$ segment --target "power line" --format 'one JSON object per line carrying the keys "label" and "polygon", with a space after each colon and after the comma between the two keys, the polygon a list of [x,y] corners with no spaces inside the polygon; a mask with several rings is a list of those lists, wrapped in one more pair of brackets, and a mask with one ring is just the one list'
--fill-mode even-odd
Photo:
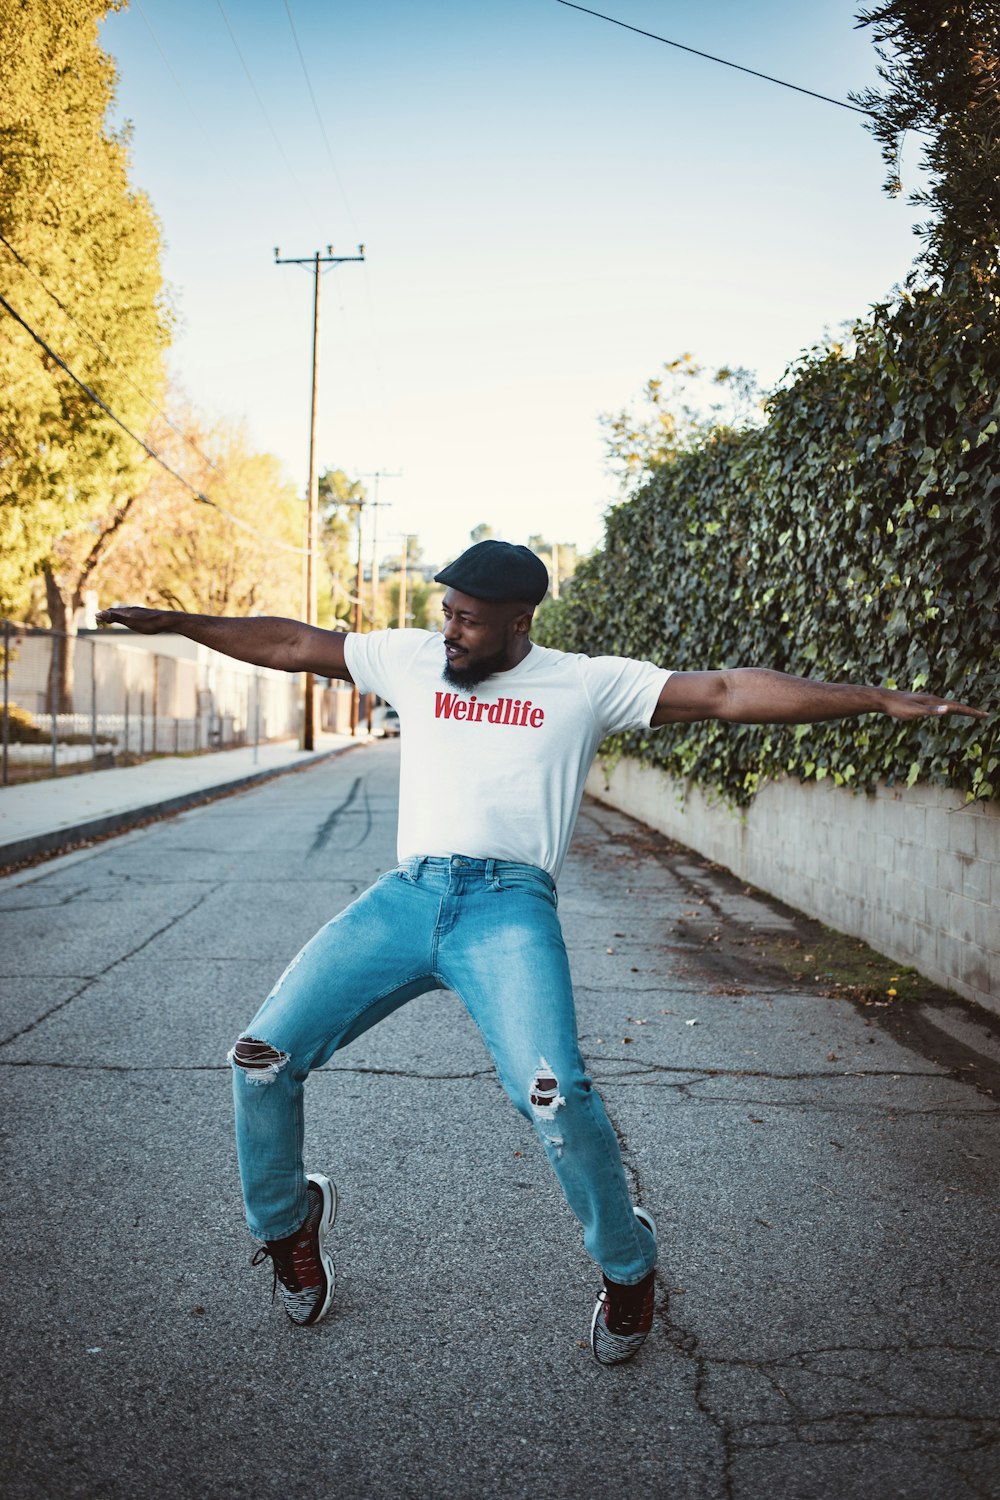
{"label": "power line", "polygon": [[357,227],[326,131],[296,29],[288,0],[284,0],[285,9],[307,87],[331,169],[341,194],[349,218],[356,234]]}
{"label": "power line", "polygon": [[160,42],[156,33],[143,8],[141,0],[135,0],[136,6],[171,77],[174,83],[185,102],[196,125],[203,136],[211,144],[210,136],[196,112],[187,93],[172,66],[169,59]]}
{"label": "power line", "polygon": [[33,269],[1,232],[0,240],[20,264],[39,284],[65,315],[93,345],[106,360],[125,380],[128,384],[192,450],[210,468],[217,473],[221,472],[217,467],[180,428],[176,426],[154,400],[145,393],[117,363],[105,347],[74,315],[50,288],[40,274]]}
{"label": "power line", "polygon": [[45,352],[103,412],[186,490],[199,502],[219,512],[231,522],[278,549],[304,555],[304,550],[264,534],[217,502],[209,498],[175,470],[119,417],[108,406],[68,365],[0,293],[0,304]]}
{"label": "power line", "polygon": [[574,0],[556,0],[561,4],[606,21],[622,28],[700,57],[764,80],[851,111],[873,118],[872,112],[846,102],[785,81],[650,32],[574,3]]}
{"label": "power line", "polygon": [[[329,141],[293,18],[289,0],[284,0],[284,5],[323,142],[333,175],[340,190],[348,216],[357,236],[357,225]],[[369,328],[371,332],[371,347],[382,407],[383,428],[387,425],[385,421],[388,405],[385,383],[378,355],[378,344],[372,300],[371,281],[367,261],[363,268]]]}
{"label": "power line", "polygon": [[310,213],[314,213],[314,206],[299,181],[284,150],[251,74],[249,68],[221,0],[216,0],[217,7],[224,21],[252,91],[289,176],[309,208]]}

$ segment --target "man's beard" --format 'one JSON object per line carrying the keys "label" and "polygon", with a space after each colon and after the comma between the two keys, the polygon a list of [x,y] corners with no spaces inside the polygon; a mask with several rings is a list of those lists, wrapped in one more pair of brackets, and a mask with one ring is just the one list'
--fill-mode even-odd
{"label": "man's beard", "polygon": [[471,666],[460,672],[455,671],[452,663],[446,657],[442,675],[447,684],[462,691],[469,691],[496,673],[506,668],[506,652],[497,652],[490,656],[481,658]]}

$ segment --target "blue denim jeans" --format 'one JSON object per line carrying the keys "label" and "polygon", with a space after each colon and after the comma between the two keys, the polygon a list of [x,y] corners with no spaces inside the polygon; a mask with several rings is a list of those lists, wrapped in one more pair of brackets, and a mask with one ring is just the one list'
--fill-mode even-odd
{"label": "blue denim jeans", "polygon": [[259,1239],[276,1239],[296,1231],[307,1214],[307,1196],[303,1162],[303,1086],[310,1071],[409,999],[438,987],[456,991],[479,1029],[506,1092],[537,1133],[583,1231],[586,1250],[612,1280],[628,1285],[643,1279],[656,1261],[651,1235],[634,1217],[615,1134],[580,1057],[570,976],[551,877],[533,865],[457,857],[410,859],[391,871],[319,931],[290,964],[231,1054],[240,1168],[249,1227]]}

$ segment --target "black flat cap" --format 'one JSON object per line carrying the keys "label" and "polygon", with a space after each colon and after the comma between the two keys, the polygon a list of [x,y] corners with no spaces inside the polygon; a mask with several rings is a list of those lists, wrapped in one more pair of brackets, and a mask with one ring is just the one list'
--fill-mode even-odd
{"label": "black flat cap", "polygon": [[549,577],[545,565],[529,548],[495,539],[487,539],[471,546],[458,558],[435,576],[435,581],[445,584],[473,597],[491,601],[521,601],[535,605],[543,599],[548,589]]}

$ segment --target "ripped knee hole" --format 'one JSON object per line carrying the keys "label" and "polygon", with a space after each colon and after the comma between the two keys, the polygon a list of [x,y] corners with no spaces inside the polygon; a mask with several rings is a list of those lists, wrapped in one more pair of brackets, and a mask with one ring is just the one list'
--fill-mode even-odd
{"label": "ripped knee hole", "polygon": [[543,1056],[529,1088],[529,1102],[535,1115],[544,1118],[551,1118],[559,1108],[565,1105],[565,1098],[560,1094],[558,1079]]}
{"label": "ripped knee hole", "polygon": [[254,1038],[240,1038],[229,1054],[229,1060],[235,1066],[246,1072],[257,1082],[271,1082],[288,1062],[289,1055],[276,1049],[264,1041]]}

